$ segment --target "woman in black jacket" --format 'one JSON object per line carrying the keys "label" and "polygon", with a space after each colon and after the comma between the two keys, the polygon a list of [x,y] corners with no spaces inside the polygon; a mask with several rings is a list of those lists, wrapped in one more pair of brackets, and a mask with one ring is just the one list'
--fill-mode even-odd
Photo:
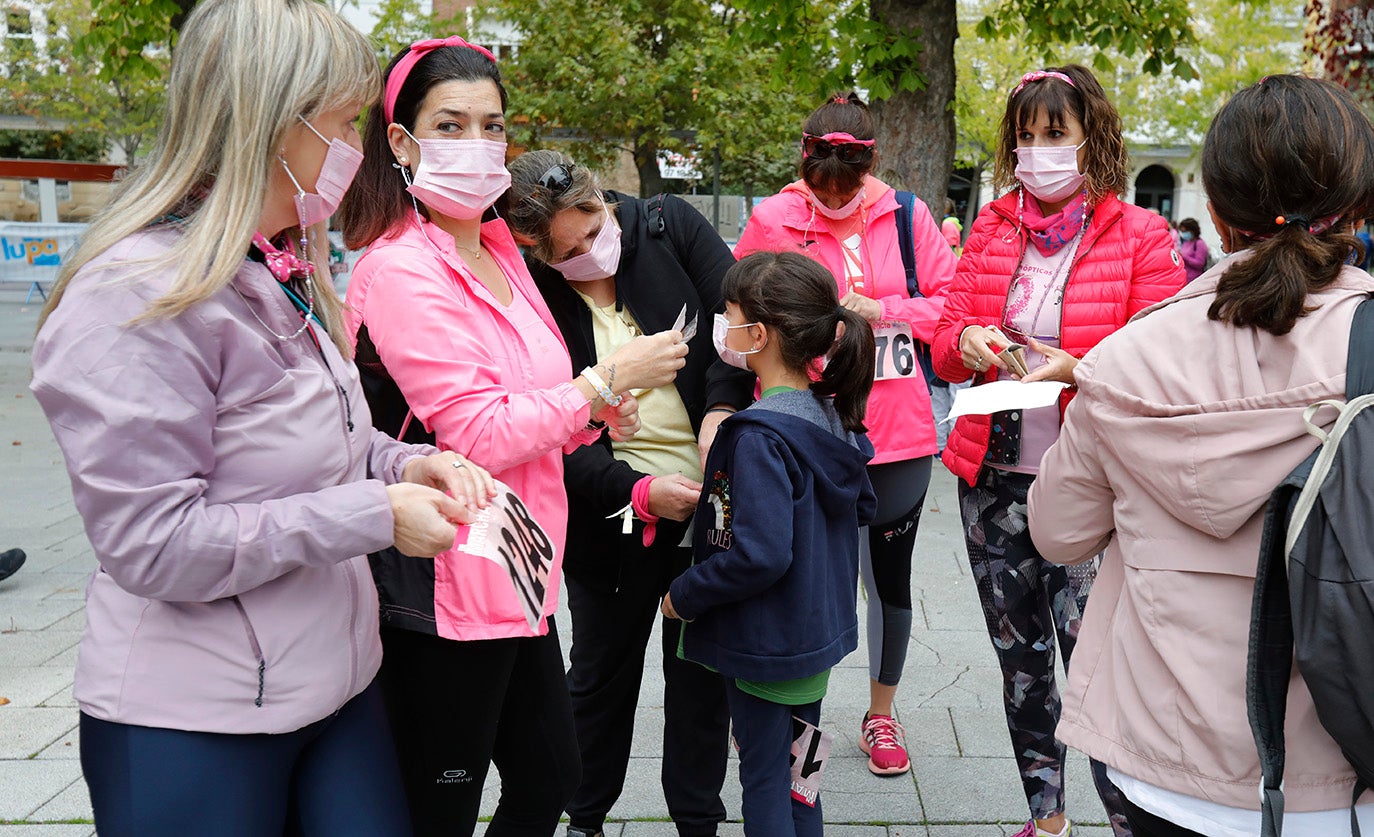
{"label": "woman in black jacket", "polygon": [[[504,216],[526,253],[527,263],[556,320],[577,369],[637,335],[680,327],[691,349],[673,385],[636,393],[643,427],[632,441],[616,444],[606,437],[565,457],[565,476],[570,513],[564,570],[573,625],[569,684],[583,765],[583,782],[569,806],[569,835],[596,835],[621,791],[626,774],[647,642],[667,585],[690,565],[691,548],[683,542],[701,490],[702,462],[722,419],[753,401],[754,375],[720,362],[710,337],[714,315],[724,310],[720,280],[735,259],[705,217],[679,198],[662,195],[643,200],[597,188],[591,172],[557,151],[529,151],[509,164],[512,180]],[[664,629],[665,716],[662,788],[681,837],[713,835],[726,814],[719,795],[726,766],[728,718],[722,678],[677,656],[678,625]]]}

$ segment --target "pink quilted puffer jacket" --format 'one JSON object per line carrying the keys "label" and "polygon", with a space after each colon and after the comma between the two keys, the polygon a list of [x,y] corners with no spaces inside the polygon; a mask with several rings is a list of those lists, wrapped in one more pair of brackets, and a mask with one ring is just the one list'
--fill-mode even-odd
{"label": "pink quilted puffer jacket", "polygon": [[[1061,326],[1061,347],[1078,359],[1140,311],[1173,295],[1186,283],[1184,269],[1163,217],[1109,195],[1093,208],[1091,220],[1066,281]],[[965,326],[1001,324],[1010,283],[1029,240],[1026,233],[1016,222],[1017,193],[1013,191],[985,207],[977,218],[960,259],[932,345],[934,368],[940,377],[951,382],[967,381],[974,373],[962,364],[958,341]],[[957,420],[942,457],[949,470],[971,486],[977,481],[989,443],[991,424],[989,416],[964,416]],[[997,379],[997,368],[982,373],[980,383]],[[1069,387],[1061,398],[1061,412],[1075,391]]]}

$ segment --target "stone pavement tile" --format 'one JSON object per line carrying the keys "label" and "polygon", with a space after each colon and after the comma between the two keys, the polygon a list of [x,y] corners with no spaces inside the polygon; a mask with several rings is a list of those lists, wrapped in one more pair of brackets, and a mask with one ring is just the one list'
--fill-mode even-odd
{"label": "stone pavement tile", "polygon": [[[42,630],[55,625],[67,617],[84,610],[84,601],[70,601],[42,598],[37,596],[31,599],[11,599],[7,588],[5,595],[4,607],[0,611],[0,631]],[[36,594],[47,585],[35,584],[31,586]],[[49,596],[57,587],[43,591],[39,596]]]}
{"label": "stone pavement tile", "polygon": [[79,645],[74,642],[71,646],[42,662],[44,666],[49,667],[59,668],[70,673],[74,672],[77,664],[78,652]]}
{"label": "stone pavement tile", "polygon": [[921,823],[925,819],[913,779],[910,774],[888,777],[876,777],[868,771],[866,758],[859,754],[853,758],[832,758],[827,766],[822,785],[822,796],[825,820],[829,822],[852,823]]}
{"label": "stone pavement tile", "polygon": [[997,661],[993,647],[982,625],[980,616],[976,626],[967,630],[930,630],[915,626],[911,633],[906,670],[916,665],[930,665],[973,664],[997,671]]}
{"label": "stone pavement tile", "polygon": [[93,813],[88,789],[84,779],[78,779],[47,803],[32,814],[29,819],[35,821],[47,821],[51,822],[77,820],[93,820]]}
{"label": "stone pavement tile", "polygon": [[661,757],[662,751],[664,720],[664,710],[661,704],[646,706],[642,700],[635,714],[635,730],[631,748],[631,757]]}
{"label": "stone pavement tile", "polygon": [[925,757],[912,760],[928,823],[1015,822],[1019,817],[1023,823],[1028,810],[1015,764],[1008,746],[1006,758],[959,758]]}
{"label": "stone pavement tile", "polygon": [[25,820],[35,811],[54,798],[79,778],[81,772],[79,763],[73,761],[37,760],[0,760],[0,788],[4,788],[4,793],[0,793],[0,820]]}
{"label": "stone pavement tile", "polygon": [[67,681],[64,686],[44,700],[41,705],[50,708],[60,708],[76,709],[78,705],[73,696],[73,688],[74,668],[65,666],[45,666],[46,669],[62,672],[66,677]]}
{"label": "stone pavement tile", "polygon": [[0,713],[16,708],[40,706],[46,700],[72,684],[73,678],[72,672],[49,666],[22,666],[0,665],[0,698],[8,698],[9,704],[0,708]]}
{"label": "stone pavement tile", "polygon": [[95,834],[94,827],[89,824],[39,824],[37,825],[0,825],[0,837],[91,837]]}
{"label": "stone pavement tile", "polygon": [[84,631],[86,624],[86,616],[83,602],[75,611],[63,619],[47,627],[47,628],[58,630]]}
{"label": "stone pavement tile", "polygon": [[0,706],[0,759],[27,759],[68,734],[79,723],[77,714],[66,708],[28,708]]}
{"label": "stone pavement tile", "polygon": [[929,630],[971,630],[981,628],[984,624],[976,583],[970,578],[951,579],[943,585],[927,584],[919,598],[921,606],[917,615],[917,625],[923,619],[925,628]]}
{"label": "stone pavement tile", "polygon": [[899,705],[917,708],[962,707],[984,707],[995,701],[1000,705],[1001,684],[995,672],[969,665],[910,667],[905,671],[898,696]]}
{"label": "stone pavement tile", "polygon": [[896,707],[896,717],[905,729],[908,752],[912,757],[929,756],[955,756],[960,755],[955,729],[950,717],[950,710],[944,707],[903,709],[900,691]]}
{"label": "stone pavement tile", "polygon": [[79,571],[52,571],[40,574],[48,581],[52,588],[51,592],[45,597],[45,601],[58,600],[68,600],[84,605],[86,590],[91,577],[90,569]]}
{"label": "stone pavement tile", "polygon": [[968,757],[1001,757],[1013,755],[1004,709],[1000,705],[983,708],[958,707],[950,710],[959,744],[960,755]]}
{"label": "stone pavement tile", "polygon": [[[70,759],[75,760],[80,758],[79,737],[79,720],[78,725],[35,755],[37,759]],[[74,717],[78,714],[72,711]]]}

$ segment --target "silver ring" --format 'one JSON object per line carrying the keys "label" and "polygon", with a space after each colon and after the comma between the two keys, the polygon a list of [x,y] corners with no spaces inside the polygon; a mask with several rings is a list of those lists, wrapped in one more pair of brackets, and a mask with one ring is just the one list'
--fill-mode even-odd
{"label": "silver ring", "polygon": [[452,463],[452,467],[456,469],[460,469],[466,467],[466,464],[460,460],[456,460]]}
{"label": "silver ring", "polygon": [[983,371],[983,361],[981,357],[980,357],[975,360],[975,371]]}

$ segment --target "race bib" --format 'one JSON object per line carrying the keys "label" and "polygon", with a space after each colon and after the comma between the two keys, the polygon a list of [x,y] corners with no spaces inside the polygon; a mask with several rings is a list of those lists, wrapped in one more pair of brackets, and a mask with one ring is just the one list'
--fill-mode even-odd
{"label": "race bib", "polygon": [[468,534],[464,543],[455,545],[458,550],[494,562],[509,574],[513,594],[519,602],[531,628],[536,629],[542,617],[548,591],[548,579],[554,556],[554,548],[548,536],[530,514],[522,500],[506,485],[497,481],[498,493],[487,508],[480,511],[476,519],[467,529]]}
{"label": "race bib", "polygon": [[916,344],[912,334],[910,323],[903,321],[890,322],[884,321],[876,324],[874,329],[875,339],[875,380],[897,379],[911,377],[919,373],[915,352]]}
{"label": "race bib", "polygon": [[834,741],[833,736],[794,716],[792,720],[793,740],[790,753],[792,798],[814,808],[819,794],[823,772]]}

